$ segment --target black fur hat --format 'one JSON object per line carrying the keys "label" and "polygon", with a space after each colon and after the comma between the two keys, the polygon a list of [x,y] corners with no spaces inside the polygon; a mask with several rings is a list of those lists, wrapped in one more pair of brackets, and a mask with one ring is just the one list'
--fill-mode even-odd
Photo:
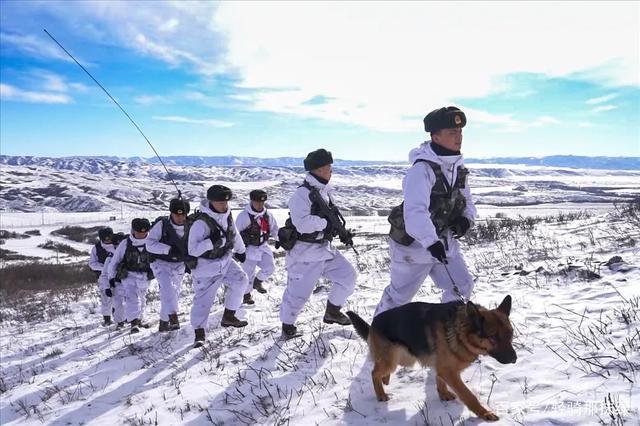
{"label": "black fur hat", "polygon": [[114,246],[120,245],[118,244],[127,237],[124,233],[120,232],[119,233],[115,233],[112,238],[112,242]]}
{"label": "black fur hat", "polygon": [[113,231],[111,227],[103,227],[105,228],[101,228],[98,232],[98,238],[102,241],[106,239],[104,238],[113,238]]}
{"label": "black fur hat", "polygon": [[250,200],[255,201],[266,201],[268,197],[267,198],[267,194],[264,190],[258,189],[250,192]]}
{"label": "black fur hat", "polygon": [[171,213],[180,214],[188,214],[190,210],[190,205],[188,201],[187,200],[179,199],[171,199],[170,202],[169,206],[169,210]]}
{"label": "black fur hat", "polygon": [[145,218],[134,218],[131,223],[131,227],[133,231],[138,232],[147,232],[150,230],[151,226],[149,220]]}
{"label": "black fur hat", "polygon": [[310,152],[304,160],[304,167],[306,171],[311,171],[329,164],[333,163],[332,153],[322,148],[317,150]]}
{"label": "black fur hat", "polygon": [[430,133],[439,131],[439,130],[447,128],[461,128],[465,126],[467,121],[464,113],[458,108],[453,106],[437,109],[429,113],[424,119],[424,123],[425,131]]}
{"label": "black fur hat", "polygon": [[207,191],[207,199],[211,201],[229,201],[232,197],[232,193],[231,189],[225,186],[221,185],[212,185]]}

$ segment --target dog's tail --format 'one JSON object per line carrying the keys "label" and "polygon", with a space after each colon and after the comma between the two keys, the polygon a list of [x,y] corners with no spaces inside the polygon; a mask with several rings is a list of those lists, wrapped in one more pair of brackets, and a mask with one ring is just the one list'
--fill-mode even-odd
{"label": "dog's tail", "polygon": [[352,311],[345,312],[350,319],[357,333],[362,339],[367,340],[368,338],[370,327],[362,318]]}

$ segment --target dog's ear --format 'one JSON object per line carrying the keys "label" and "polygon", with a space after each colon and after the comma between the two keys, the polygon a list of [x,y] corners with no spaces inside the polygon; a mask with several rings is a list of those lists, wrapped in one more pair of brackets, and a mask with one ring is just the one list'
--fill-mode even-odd
{"label": "dog's ear", "polygon": [[484,319],[480,313],[476,305],[469,301],[466,304],[466,310],[467,318],[470,323],[472,327],[472,332],[478,332],[482,333]]}
{"label": "dog's ear", "polygon": [[512,299],[510,295],[507,295],[498,307],[497,310],[501,312],[507,316],[507,318],[510,314]]}

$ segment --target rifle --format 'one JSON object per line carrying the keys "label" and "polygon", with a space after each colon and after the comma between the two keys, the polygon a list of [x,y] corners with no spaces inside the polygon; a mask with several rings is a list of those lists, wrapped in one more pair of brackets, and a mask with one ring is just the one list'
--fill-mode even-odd
{"label": "rifle", "polygon": [[343,216],[337,208],[329,206],[317,189],[312,188],[309,194],[309,198],[311,202],[316,204],[320,209],[320,213],[330,224],[332,228],[336,231],[340,241],[353,250],[357,256],[359,253],[355,248],[353,244],[353,233],[345,228],[346,222]]}

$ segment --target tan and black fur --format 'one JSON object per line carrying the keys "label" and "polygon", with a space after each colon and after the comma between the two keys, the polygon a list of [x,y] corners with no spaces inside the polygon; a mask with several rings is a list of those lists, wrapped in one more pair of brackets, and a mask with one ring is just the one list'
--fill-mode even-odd
{"label": "tan and black fur", "polygon": [[388,401],[389,397],[382,386],[389,384],[390,376],[398,366],[411,366],[418,362],[423,366],[435,367],[437,390],[440,399],[448,401],[458,396],[469,409],[484,420],[498,420],[498,416],[482,405],[461,379],[460,373],[481,355],[489,355],[504,364],[516,362],[517,357],[512,345],[513,330],[509,320],[511,297],[507,295],[497,309],[489,310],[472,303],[453,302],[438,304],[415,302],[400,306],[377,315],[370,326],[354,312],[347,312],[358,334],[367,341],[374,364],[372,379],[375,392],[379,401]]}

